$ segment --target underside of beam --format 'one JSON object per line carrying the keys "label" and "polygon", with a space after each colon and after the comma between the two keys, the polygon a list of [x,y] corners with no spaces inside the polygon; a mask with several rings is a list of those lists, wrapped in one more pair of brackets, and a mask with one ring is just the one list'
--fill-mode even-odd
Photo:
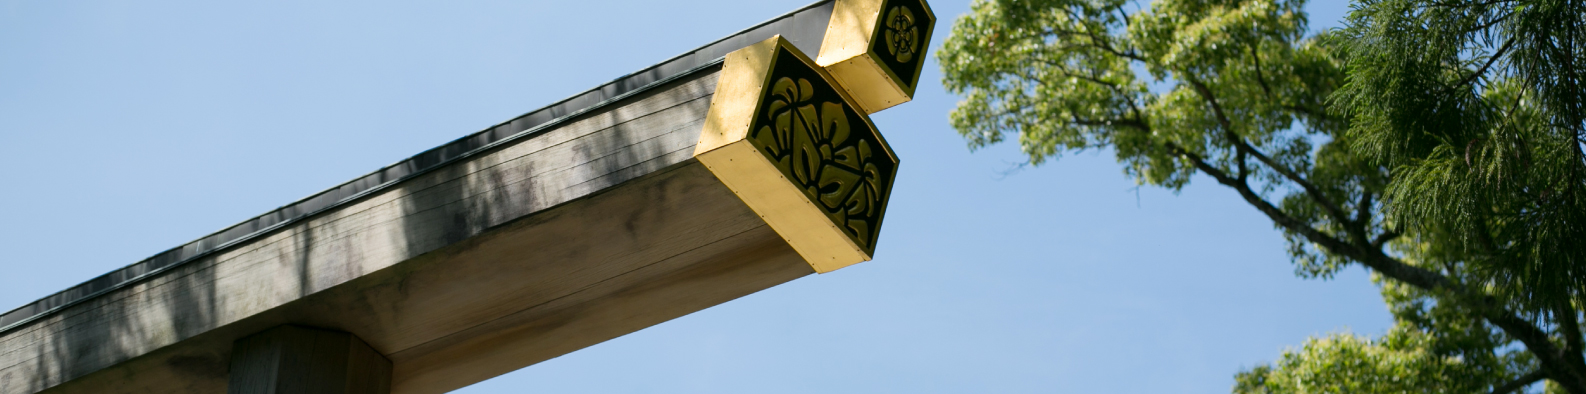
{"label": "underside of beam", "polygon": [[233,347],[227,394],[389,394],[391,378],[391,362],[354,335],[345,332],[288,325],[274,328],[238,340]]}

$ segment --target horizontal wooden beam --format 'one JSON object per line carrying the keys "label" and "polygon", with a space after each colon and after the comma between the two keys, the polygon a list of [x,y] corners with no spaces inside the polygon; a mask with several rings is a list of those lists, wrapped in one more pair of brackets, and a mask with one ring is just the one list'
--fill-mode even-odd
{"label": "horizontal wooden beam", "polygon": [[[578,327],[584,341],[535,342],[550,348],[499,358],[508,364],[464,364],[446,353],[450,343],[465,346],[483,341],[493,350],[516,349],[514,342],[535,336],[525,330],[613,292],[668,289],[655,278],[690,280],[683,272],[698,272],[700,264],[758,264],[722,256],[751,256],[775,267],[773,279],[724,283],[721,292],[704,292],[680,308],[633,311],[631,331],[812,272],[790,249],[765,245],[781,240],[747,207],[692,156],[720,71],[710,68],[533,138],[452,164],[346,206],[78,306],[0,337],[0,376],[9,376],[4,393],[32,393],[48,388],[71,393],[159,392],[223,392],[232,341],[281,324],[298,324],[352,332],[394,362],[393,393],[440,393],[626,333],[619,328]],[[459,365],[469,367],[462,373],[442,372]]]}
{"label": "horizontal wooden beam", "polygon": [[[813,43],[808,31],[819,30],[833,43],[826,19],[833,9],[851,9],[869,0],[839,0],[815,4],[696,51],[724,55],[595,102],[565,101],[550,108],[579,107],[514,136],[487,130],[339,187],[177,249],[172,259],[147,261],[109,275],[108,288],[94,281],[4,315],[21,317],[0,328],[0,393],[216,393],[271,379],[246,366],[293,348],[271,338],[307,338],[303,326],[338,333],[389,364],[389,392],[403,394],[443,393],[811,274],[828,272],[872,258],[899,160],[869,118],[864,96],[874,93],[844,85],[835,68],[819,65],[798,42]],[[773,33],[787,29],[798,41]]]}

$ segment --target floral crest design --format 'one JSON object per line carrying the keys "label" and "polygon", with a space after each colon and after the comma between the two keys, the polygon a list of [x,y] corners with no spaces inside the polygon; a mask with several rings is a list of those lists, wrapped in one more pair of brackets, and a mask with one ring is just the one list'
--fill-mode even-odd
{"label": "floral crest design", "polygon": [[918,54],[920,42],[919,38],[920,34],[917,20],[912,10],[902,5],[891,7],[883,21],[884,25],[884,36],[889,53],[894,56],[899,63],[908,63]]}
{"label": "floral crest design", "polygon": [[890,176],[890,165],[884,170],[876,164],[876,154],[886,155],[867,139],[855,135],[847,107],[840,102],[816,99],[816,88],[808,79],[782,77],[773,82],[759,127],[751,132],[750,139],[794,185],[798,187],[836,224],[863,248],[872,250],[886,195],[884,188],[890,183],[882,176]]}

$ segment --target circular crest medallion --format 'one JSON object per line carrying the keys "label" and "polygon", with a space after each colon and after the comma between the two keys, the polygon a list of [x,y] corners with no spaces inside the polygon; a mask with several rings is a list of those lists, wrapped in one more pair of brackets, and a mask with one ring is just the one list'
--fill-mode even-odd
{"label": "circular crest medallion", "polygon": [[887,13],[886,17],[883,21],[884,25],[884,35],[889,53],[894,56],[899,63],[906,63],[912,60],[918,54],[919,46],[919,27],[913,11],[903,6],[894,6]]}

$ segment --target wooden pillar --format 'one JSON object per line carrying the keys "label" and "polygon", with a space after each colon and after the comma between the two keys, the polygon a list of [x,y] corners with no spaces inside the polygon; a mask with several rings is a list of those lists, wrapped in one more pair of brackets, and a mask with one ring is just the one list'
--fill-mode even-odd
{"label": "wooden pillar", "polygon": [[234,343],[227,394],[389,394],[391,381],[391,362],[358,338],[346,332],[285,325],[243,338]]}

